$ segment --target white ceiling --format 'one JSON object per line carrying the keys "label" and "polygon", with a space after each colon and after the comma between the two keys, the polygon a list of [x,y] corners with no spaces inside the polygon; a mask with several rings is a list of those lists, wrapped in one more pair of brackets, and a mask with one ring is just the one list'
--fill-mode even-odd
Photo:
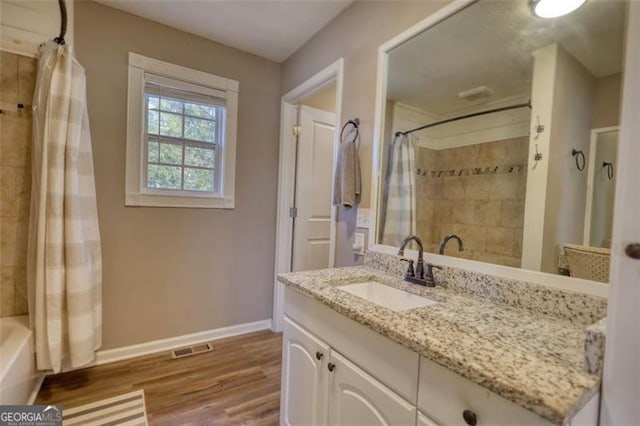
{"label": "white ceiling", "polygon": [[[501,100],[527,99],[530,95],[533,61],[532,52],[557,41],[597,78],[620,72],[622,67],[625,2],[620,0],[589,0],[577,11],[562,18],[542,19],[533,16],[527,0],[480,0],[480,1],[391,51],[389,62],[388,98],[420,108],[438,116],[444,116],[482,105],[501,103]],[[458,98],[458,93],[480,86],[488,86],[494,92],[491,97],[471,101]]]}
{"label": "white ceiling", "polygon": [[308,41],[315,34],[350,4],[354,0],[120,0],[97,0],[101,3],[178,29],[204,37],[229,46],[281,63]]}

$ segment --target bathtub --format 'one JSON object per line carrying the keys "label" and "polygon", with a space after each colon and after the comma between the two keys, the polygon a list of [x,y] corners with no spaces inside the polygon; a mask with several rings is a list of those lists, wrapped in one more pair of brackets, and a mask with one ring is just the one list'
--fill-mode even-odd
{"label": "bathtub", "polygon": [[33,335],[28,325],[28,315],[0,318],[0,405],[33,404],[42,380],[42,374],[36,371],[34,351]]}

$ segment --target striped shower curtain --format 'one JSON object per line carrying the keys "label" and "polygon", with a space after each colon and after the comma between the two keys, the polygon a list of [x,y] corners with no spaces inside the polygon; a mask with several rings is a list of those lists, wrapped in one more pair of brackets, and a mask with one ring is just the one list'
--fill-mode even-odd
{"label": "striped shower curtain", "polygon": [[411,136],[400,134],[394,138],[389,150],[387,171],[383,189],[383,206],[379,241],[385,245],[398,246],[405,237],[415,233],[416,228],[415,207],[415,178],[414,171],[415,167],[414,150]]}
{"label": "striped shower curtain", "polygon": [[71,47],[51,41],[40,47],[37,79],[33,105],[34,123],[32,162],[32,185],[28,257],[29,308],[32,327],[35,332],[36,361],[39,369],[59,372],[64,367],[78,367],[91,362],[101,342],[102,309],[101,304],[101,251],[96,204],[92,151],[86,100],[85,75],[84,70],[75,59]]}

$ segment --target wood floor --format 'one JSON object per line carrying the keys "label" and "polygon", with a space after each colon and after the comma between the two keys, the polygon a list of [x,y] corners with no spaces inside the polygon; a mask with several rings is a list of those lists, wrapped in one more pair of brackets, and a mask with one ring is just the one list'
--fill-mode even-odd
{"label": "wood floor", "polygon": [[47,377],[40,391],[36,403],[62,405],[65,409],[144,388],[149,423],[155,425],[278,425],[279,407],[282,335],[269,330],[213,341],[214,351],[190,357],[172,360],[167,352],[147,356]]}

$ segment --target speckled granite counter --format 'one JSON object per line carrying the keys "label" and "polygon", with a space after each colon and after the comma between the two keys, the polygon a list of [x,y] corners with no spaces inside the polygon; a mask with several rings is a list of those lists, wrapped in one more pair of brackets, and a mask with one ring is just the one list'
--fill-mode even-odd
{"label": "speckled granite counter", "polygon": [[[279,281],[329,306],[335,310],[431,360],[557,424],[565,423],[583,407],[599,389],[600,375],[589,373],[585,366],[585,324],[580,321],[575,322],[561,317],[510,306],[452,288],[430,288],[409,284],[396,277],[366,266],[281,274]],[[440,302],[431,306],[400,312],[395,312],[340,290],[340,285],[366,281],[371,279]]]}

